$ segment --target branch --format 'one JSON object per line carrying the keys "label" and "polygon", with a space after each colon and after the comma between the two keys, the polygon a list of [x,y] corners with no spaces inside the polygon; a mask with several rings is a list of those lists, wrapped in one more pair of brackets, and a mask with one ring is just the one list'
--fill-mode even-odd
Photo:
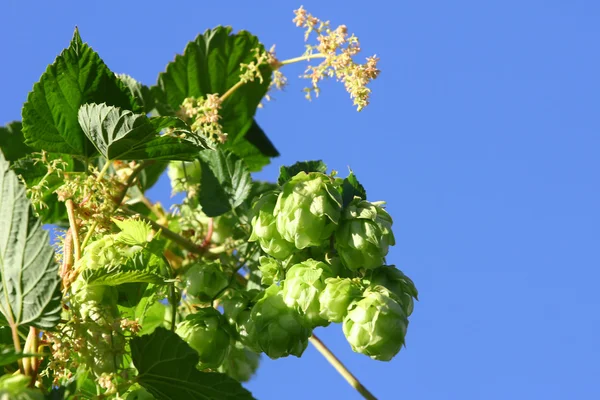
{"label": "branch", "polygon": [[309,339],[311,343],[340,374],[343,378],[367,400],[378,400],[366,387],[364,387],[361,383],[327,347],[318,337],[313,334]]}

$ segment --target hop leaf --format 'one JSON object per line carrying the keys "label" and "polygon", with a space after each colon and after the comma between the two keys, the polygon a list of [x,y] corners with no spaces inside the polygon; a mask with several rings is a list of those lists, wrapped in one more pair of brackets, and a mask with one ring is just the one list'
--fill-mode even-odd
{"label": "hop leaf", "polygon": [[365,291],[364,298],[351,304],[348,312],[343,322],[343,331],[353,351],[367,355],[373,359],[387,361],[391,360],[399,351],[403,345],[408,323],[406,315],[402,307],[393,299],[385,288],[379,286]]}
{"label": "hop leaf", "polygon": [[222,364],[229,351],[232,340],[226,329],[227,323],[225,319],[218,311],[211,307],[199,309],[195,314],[188,315],[185,320],[179,323],[175,332],[182,338],[194,349],[198,352],[201,368],[215,368]]}
{"label": "hop leaf", "polygon": [[328,278],[325,280],[326,286],[319,296],[320,308],[320,316],[329,321],[338,323],[342,322],[347,313],[349,305],[355,300],[361,297],[362,292],[359,284],[355,281],[348,278],[341,278]]}
{"label": "hop leaf", "polygon": [[342,201],[341,196],[331,182],[330,178],[321,173],[315,172],[310,173],[300,172],[283,185],[283,190],[278,199],[274,209],[277,229],[284,239],[292,243],[300,250],[310,246],[320,246],[329,238],[336,228],[339,221]]}
{"label": "hop leaf", "polygon": [[300,311],[304,316],[307,322],[311,327],[328,325],[329,321],[320,316],[320,308],[319,297],[321,293],[325,288],[325,280],[334,275],[328,264],[310,259],[309,259],[293,266],[287,272],[282,295],[285,302],[289,307],[293,307]]}
{"label": "hop leaf", "polygon": [[395,239],[391,229],[392,223],[392,217],[382,208],[383,203],[373,203],[357,198],[348,205],[339,227],[335,234],[335,247],[340,257],[346,266],[352,270],[375,268],[383,264],[390,245],[395,245]]}
{"label": "hop leaf", "polygon": [[300,357],[308,345],[308,338],[311,333],[310,329],[307,327],[303,318],[296,310],[287,306],[283,299],[277,286],[272,286],[266,290],[263,297],[253,306],[250,318],[251,330],[258,346],[266,355],[273,359],[292,355]]}
{"label": "hop leaf", "polygon": [[212,262],[206,264],[194,265],[187,270],[183,277],[186,288],[186,293],[202,302],[209,302],[221,291],[228,286],[229,280],[226,274],[222,271],[221,266],[217,263]]}
{"label": "hop leaf", "polygon": [[274,209],[277,202],[277,195],[274,193],[267,193],[258,200],[254,207],[255,215],[252,221],[252,233],[248,241],[258,241],[264,252],[278,259],[286,259],[295,249],[294,245],[282,238],[276,227],[276,220],[274,214]]}

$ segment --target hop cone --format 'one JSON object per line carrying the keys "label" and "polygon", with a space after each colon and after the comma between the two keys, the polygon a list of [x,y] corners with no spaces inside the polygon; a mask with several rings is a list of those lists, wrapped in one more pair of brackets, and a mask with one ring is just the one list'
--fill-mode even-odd
{"label": "hop cone", "polygon": [[241,382],[245,382],[249,381],[256,371],[259,365],[260,355],[248,349],[241,342],[236,342],[234,346],[232,346],[229,354],[223,363],[219,368],[219,372],[225,373],[231,377]]}
{"label": "hop cone", "polygon": [[320,316],[320,308],[319,297],[321,293],[325,288],[325,280],[333,276],[333,273],[329,265],[312,259],[309,259],[293,266],[287,272],[282,293],[283,299],[288,306],[295,308],[303,314],[310,327],[329,325],[329,321]]}
{"label": "hop cone", "polygon": [[273,286],[265,291],[264,297],[257,302],[252,309],[250,320],[253,327],[252,329],[259,347],[266,355],[273,359],[292,355],[300,357],[306,348],[311,331],[305,324],[303,317],[295,310],[287,306],[283,299],[277,286]]}
{"label": "hop cone", "polygon": [[315,172],[311,173],[300,172],[290,180],[284,184],[282,193],[280,194],[274,209],[277,229],[284,239],[294,244],[296,248],[301,249],[311,246],[320,246],[329,238],[336,228],[339,220],[342,200],[339,193],[325,174]]}
{"label": "hop cone", "polygon": [[221,365],[229,352],[232,339],[226,330],[227,322],[223,316],[218,311],[210,307],[200,309],[194,314],[189,315],[181,322],[177,326],[176,333],[181,337],[194,349],[198,352],[200,363],[202,368],[216,368]]}
{"label": "hop cone", "polygon": [[218,263],[210,262],[212,263],[194,265],[186,271],[183,278],[185,283],[187,294],[197,299],[202,302],[209,302],[230,283],[227,275],[222,271],[221,267]]}
{"label": "hop cone", "polygon": [[248,241],[258,241],[264,252],[278,259],[283,259],[289,256],[295,249],[293,244],[288,241],[284,240],[278,231],[276,225],[276,220],[274,214],[274,210],[277,200],[277,195],[274,193],[269,193],[262,196],[257,202],[254,207],[255,215],[252,221],[252,233]]}
{"label": "hop cone", "polygon": [[355,300],[361,297],[362,291],[358,283],[348,278],[341,278],[329,278],[325,280],[326,286],[319,296],[320,308],[320,316],[328,321],[337,323],[342,322],[347,313],[349,305]]}
{"label": "hop cone", "polygon": [[418,299],[418,292],[412,280],[394,266],[382,266],[371,270],[369,279],[372,286],[380,285],[384,287],[390,291],[393,298],[403,307],[406,314],[409,317],[412,313],[414,304],[413,299]]}
{"label": "hop cone", "polygon": [[383,208],[381,203],[373,203],[355,198],[345,211],[339,227],[335,234],[335,247],[344,264],[350,269],[355,271],[361,268],[371,269],[383,265],[390,245],[395,245],[395,240],[391,229],[392,223],[392,218]]}
{"label": "hop cone", "polygon": [[406,315],[402,307],[390,296],[388,291],[380,287],[365,291],[364,298],[351,304],[343,323],[343,331],[353,350],[369,356],[373,359],[387,361],[391,360],[399,351],[403,344],[408,324]]}

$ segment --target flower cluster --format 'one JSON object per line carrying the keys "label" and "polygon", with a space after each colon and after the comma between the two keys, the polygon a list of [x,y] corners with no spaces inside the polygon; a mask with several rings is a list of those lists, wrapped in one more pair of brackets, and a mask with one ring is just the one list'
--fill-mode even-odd
{"label": "flower cluster", "polygon": [[349,34],[345,25],[341,25],[334,29],[330,27],[329,21],[322,21],[310,14],[302,7],[295,11],[295,17],[293,21],[297,26],[305,28],[305,40],[308,40],[312,32],[316,33],[318,45],[308,45],[302,59],[325,58],[318,66],[309,66],[303,77],[311,80],[312,87],[305,89],[307,98],[311,99],[311,92],[318,96],[320,90],[318,84],[322,80],[327,77],[334,77],[343,83],[359,112],[369,104],[370,89],[366,87],[373,79],[377,78],[380,72],[377,68],[378,57],[373,56],[367,58],[365,64],[358,64],[353,59],[360,51],[360,44],[357,37]]}
{"label": "flower cluster", "polygon": [[379,360],[390,360],[402,347],[408,322],[417,292],[411,280],[395,267],[385,265],[385,259],[390,245],[396,243],[391,229],[392,219],[383,207],[384,202],[370,202],[357,196],[346,205],[342,205],[342,180],[317,172],[300,172],[282,185],[280,191],[265,193],[255,204],[250,241],[256,241],[267,256],[260,257],[260,270],[263,284],[271,287],[251,299],[242,295],[234,296],[225,306],[225,312],[231,319],[247,346],[263,352],[272,358],[302,354],[311,331],[318,326],[326,326],[331,322],[343,323],[344,333],[353,350]]}
{"label": "flower cluster", "polygon": [[185,99],[182,104],[180,109],[177,114],[181,118],[187,121],[191,121],[191,127],[194,132],[199,132],[208,138],[219,143],[224,143],[227,139],[227,133],[223,133],[223,127],[219,122],[221,118],[219,111],[221,108],[221,99],[217,93],[205,95],[206,97],[195,98],[191,97]]}

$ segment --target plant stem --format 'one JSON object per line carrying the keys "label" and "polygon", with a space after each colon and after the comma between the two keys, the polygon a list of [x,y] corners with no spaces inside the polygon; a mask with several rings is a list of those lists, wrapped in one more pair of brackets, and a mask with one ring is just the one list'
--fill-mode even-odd
{"label": "plant stem", "polygon": [[75,261],[78,261],[81,257],[81,249],[79,239],[79,233],[74,211],[74,203],[72,199],[67,199],[65,204],[67,211],[70,227],[73,244],[75,256]]}
{"label": "plant stem", "polygon": [[316,53],[318,54],[313,54],[287,59],[279,62],[279,66],[280,64],[281,66],[290,64],[307,60],[306,61],[317,58],[326,58],[327,56],[321,53]]}
{"label": "plant stem", "polygon": [[239,80],[236,84],[229,89],[221,96],[219,100],[222,102],[228,97],[234,93],[239,87],[243,86],[246,82],[240,81]]}
{"label": "plant stem", "polygon": [[98,222],[96,221],[95,220],[92,224],[83,241],[81,244],[81,250],[82,248],[83,250],[89,241],[93,233],[98,225]]}
{"label": "plant stem", "polygon": [[311,343],[342,376],[343,378],[367,400],[377,400],[377,398],[365,387],[359,381],[327,347],[318,337],[313,334],[309,339]]}
{"label": "plant stem", "polygon": [[[139,215],[139,218],[150,224],[154,230],[161,231],[161,234],[179,245],[186,250],[192,253],[199,254],[203,254],[205,250],[196,244],[165,227],[146,217],[141,215]],[[131,216],[138,214],[131,210],[125,206],[121,206],[121,210],[127,214]]]}
{"label": "plant stem", "polygon": [[124,187],[119,196],[115,202],[115,211],[120,205],[126,196],[127,192],[132,185],[136,178],[143,169],[153,163],[155,161],[144,161],[137,165],[133,170],[131,174],[128,178],[124,185]]}
{"label": "plant stem", "polygon": [[107,160],[103,167],[98,176],[95,181],[99,183],[101,181],[108,170],[111,164],[111,161]]}

